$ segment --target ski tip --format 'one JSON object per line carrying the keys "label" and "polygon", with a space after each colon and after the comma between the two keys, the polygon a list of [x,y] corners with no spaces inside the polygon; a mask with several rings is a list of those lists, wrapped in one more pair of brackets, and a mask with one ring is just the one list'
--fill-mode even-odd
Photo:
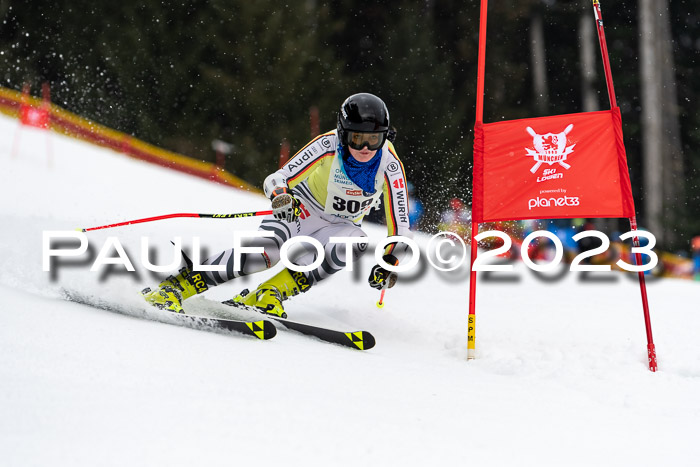
{"label": "ski tip", "polygon": [[273,323],[267,320],[263,321],[264,325],[263,332],[264,340],[268,340],[271,339],[277,335],[277,330]]}
{"label": "ski tip", "polygon": [[374,347],[376,343],[374,336],[370,333],[365,331],[364,333],[363,331],[364,339],[364,350],[368,350]]}

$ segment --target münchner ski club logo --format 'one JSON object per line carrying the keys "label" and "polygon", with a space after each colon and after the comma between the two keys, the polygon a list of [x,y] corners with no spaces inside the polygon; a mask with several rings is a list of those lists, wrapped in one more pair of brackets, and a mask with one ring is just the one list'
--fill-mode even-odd
{"label": "m\u00fcnchner ski club logo", "polygon": [[[554,133],[538,134],[529,126],[525,129],[533,138],[533,143],[534,149],[530,148],[525,148],[527,152],[526,156],[533,157],[535,164],[530,170],[534,175],[543,163],[550,165],[558,164],[566,169],[570,169],[570,165],[566,163],[567,156],[571,154],[576,144],[567,146],[567,136],[573,128],[574,124],[569,124],[561,133]],[[563,178],[563,173],[556,173],[556,169],[545,169],[542,178],[538,177],[537,182],[545,181],[550,179]]]}

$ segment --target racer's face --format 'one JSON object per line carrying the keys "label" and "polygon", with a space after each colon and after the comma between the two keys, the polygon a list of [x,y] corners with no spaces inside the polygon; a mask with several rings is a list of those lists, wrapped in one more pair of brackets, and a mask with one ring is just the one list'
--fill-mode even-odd
{"label": "racer's face", "polygon": [[378,150],[369,150],[366,146],[359,150],[349,147],[349,152],[357,161],[362,162],[367,162],[373,158]]}

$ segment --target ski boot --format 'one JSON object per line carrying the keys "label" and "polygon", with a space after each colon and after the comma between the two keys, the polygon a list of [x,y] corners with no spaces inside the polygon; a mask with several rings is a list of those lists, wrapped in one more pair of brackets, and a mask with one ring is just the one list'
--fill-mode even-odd
{"label": "ski boot", "polygon": [[201,273],[192,271],[188,268],[182,268],[177,276],[170,276],[160,283],[156,289],[146,288],[141,291],[144,298],[148,303],[160,309],[178,313],[184,313],[182,306],[182,301],[192,296],[208,290],[208,287],[203,278]]}
{"label": "ski boot", "polygon": [[256,308],[261,312],[282,318],[287,318],[287,314],[284,310],[282,302],[290,297],[307,291],[311,286],[306,276],[301,272],[292,271],[285,269],[279,273],[266,281],[260,284],[253,293],[246,289],[233,298],[232,302],[237,303]]}

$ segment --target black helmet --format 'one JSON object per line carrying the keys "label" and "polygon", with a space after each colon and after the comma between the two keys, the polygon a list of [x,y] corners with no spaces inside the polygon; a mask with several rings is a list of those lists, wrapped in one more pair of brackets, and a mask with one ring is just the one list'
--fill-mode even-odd
{"label": "black helmet", "polygon": [[371,149],[380,149],[386,140],[389,127],[389,113],[385,104],[380,98],[372,94],[366,93],[359,93],[348,97],[342,105],[338,117],[338,122],[337,129],[339,140],[343,146],[348,146],[348,133],[378,133],[378,139],[371,140],[374,142],[367,141],[365,137],[358,148],[356,145],[350,145],[359,149],[366,144]]}

